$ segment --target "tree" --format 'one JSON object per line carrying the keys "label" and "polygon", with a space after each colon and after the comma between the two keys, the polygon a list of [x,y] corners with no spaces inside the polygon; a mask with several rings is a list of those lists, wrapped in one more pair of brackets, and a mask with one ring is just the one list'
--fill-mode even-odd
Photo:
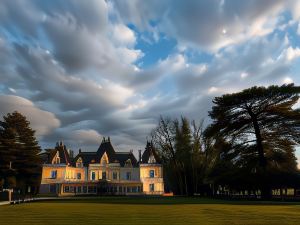
{"label": "tree", "polygon": [[[4,163],[5,168],[10,168],[10,171],[12,171],[16,181],[16,186],[21,192],[25,194],[30,186],[31,188],[31,192],[37,192],[37,189],[40,183],[41,165],[41,160],[39,156],[41,149],[34,135],[35,131],[30,128],[30,124],[26,117],[21,114],[17,112],[12,112],[3,117],[4,121],[1,123],[2,127],[1,132],[1,138],[0,153]],[[5,172],[4,171],[4,175],[9,173]]]}
{"label": "tree", "polygon": [[161,117],[158,125],[152,132],[152,138],[157,150],[158,150],[163,162],[166,185],[176,194],[185,195],[192,195],[195,193],[199,193],[201,186],[203,183],[203,171],[204,153],[202,148],[203,146],[202,140],[203,122],[198,125],[194,121],[190,124],[187,118],[183,117],[180,120]]}
{"label": "tree", "polygon": [[220,97],[216,97],[212,102],[215,104],[209,114],[214,122],[206,129],[205,134],[208,137],[224,137],[226,141],[233,143],[233,150],[235,157],[231,160],[240,168],[248,168],[256,173],[259,179],[261,192],[263,198],[269,198],[271,194],[271,187],[268,181],[268,174],[276,169],[280,171],[296,171],[295,145],[300,144],[300,109],[292,109],[299,99],[300,87],[289,84],[290,85],[263,87],[253,87],[237,93],[230,94],[226,94]]}

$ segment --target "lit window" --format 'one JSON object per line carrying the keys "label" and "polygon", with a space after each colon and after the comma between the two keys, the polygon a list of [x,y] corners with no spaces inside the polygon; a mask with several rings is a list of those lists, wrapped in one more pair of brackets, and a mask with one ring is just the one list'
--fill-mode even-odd
{"label": "lit window", "polygon": [[154,184],[149,184],[149,188],[150,192],[153,192],[154,190]]}
{"label": "lit window", "polygon": [[106,179],[106,172],[102,172],[102,179]]}
{"label": "lit window", "polygon": [[150,170],[149,172],[149,176],[150,178],[154,178],[154,170]]}

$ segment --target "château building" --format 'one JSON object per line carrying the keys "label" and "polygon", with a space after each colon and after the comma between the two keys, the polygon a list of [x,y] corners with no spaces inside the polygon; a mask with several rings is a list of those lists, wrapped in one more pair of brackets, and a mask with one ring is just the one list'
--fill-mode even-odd
{"label": "ch\u00e2teau building", "polygon": [[72,152],[68,151],[66,147],[62,142],[58,143],[54,149],[48,149],[42,155],[44,162],[42,170],[42,177],[40,189],[40,193],[55,194],[60,196],[73,195],[126,195],[162,195],[164,192],[163,169],[159,158],[151,142],[147,142],[143,155],[139,149],[139,160],[136,159],[132,151],[128,152],[116,152],[113,147],[109,138],[103,138],[102,142],[96,152],[84,152],[80,150],[78,154],[73,158]]}

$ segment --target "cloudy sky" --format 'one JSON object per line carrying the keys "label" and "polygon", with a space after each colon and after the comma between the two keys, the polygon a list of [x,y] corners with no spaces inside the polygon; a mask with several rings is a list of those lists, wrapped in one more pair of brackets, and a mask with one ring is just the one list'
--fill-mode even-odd
{"label": "cloudy sky", "polygon": [[256,85],[263,85],[291,83],[300,84],[300,1],[294,0],[203,0],[199,1],[163,0],[141,1],[135,0],[126,1],[94,0],[84,1],[78,0],[50,1],[26,0],[1,0],[0,8],[0,115],[17,110],[26,115],[36,131],[42,147],[54,147],[56,140],[63,140],[72,149],[95,150],[103,136],[111,136],[113,143],[118,150],[140,149],[144,148],[147,135],[157,123],[159,115],[176,117],[182,115],[198,120],[207,117],[207,112],[211,107],[211,101],[214,96],[241,90]]}

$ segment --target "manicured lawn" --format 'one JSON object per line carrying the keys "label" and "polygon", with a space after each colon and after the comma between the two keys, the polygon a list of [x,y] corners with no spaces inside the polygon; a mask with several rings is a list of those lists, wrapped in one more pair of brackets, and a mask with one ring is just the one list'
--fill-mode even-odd
{"label": "manicured lawn", "polygon": [[149,198],[105,197],[84,199],[68,200],[67,199],[28,203],[17,205],[0,206],[0,224],[68,224],[77,225],[82,224],[86,225],[93,224],[110,224],[115,225],[120,224],[124,225],[131,224],[141,225],[146,224],[152,225],[156,224],[173,225],[178,224],[182,225],[189,224],[228,224],[232,225],[237,224],[300,224],[300,205],[296,203],[249,202],[235,201],[226,201],[195,198]]}

